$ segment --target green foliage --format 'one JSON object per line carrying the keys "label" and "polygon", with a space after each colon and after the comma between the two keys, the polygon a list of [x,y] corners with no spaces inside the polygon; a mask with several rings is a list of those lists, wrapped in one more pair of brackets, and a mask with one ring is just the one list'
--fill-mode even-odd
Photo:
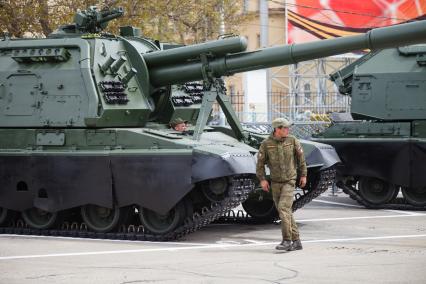
{"label": "green foliage", "polygon": [[125,15],[109,24],[107,31],[118,33],[118,26],[131,25],[141,28],[144,36],[158,39],[162,41],[175,42],[189,44],[217,38],[222,32],[235,33],[239,25],[248,18],[241,13],[242,0],[160,0],[156,1],[146,0],[129,1],[125,0],[106,0],[102,1],[90,0],[22,0],[18,1],[8,0],[0,0],[0,30],[9,33],[12,37],[32,36],[45,37],[60,25],[72,22],[74,14],[77,9],[83,10],[92,5],[96,5],[100,8],[107,7],[124,7]]}

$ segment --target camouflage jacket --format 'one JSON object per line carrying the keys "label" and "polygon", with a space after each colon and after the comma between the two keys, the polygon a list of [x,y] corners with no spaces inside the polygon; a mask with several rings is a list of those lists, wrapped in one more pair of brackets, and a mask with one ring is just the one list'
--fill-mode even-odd
{"label": "camouflage jacket", "polygon": [[302,176],[307,176],[307,169],[303,150],[299,141],[294,136],[290,135],[281,139],[275,138],[272,134],[261,143],[258,154],[258,158],[256,170],[256,174],[259,180],[266,180],[265,167],[266,164],[270,170],[270,177],[273,182],[287,182],[292,180],[296,181],[297,175]]}

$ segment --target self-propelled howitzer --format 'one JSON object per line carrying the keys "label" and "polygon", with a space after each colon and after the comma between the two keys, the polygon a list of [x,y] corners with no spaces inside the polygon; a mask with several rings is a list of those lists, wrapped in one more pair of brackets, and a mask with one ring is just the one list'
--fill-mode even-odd
{"label": "self-propelled howitzer", "polygon": [[[426,44],[417,45],[373,51],[365,55],[346,67],[332,74],[331,79],[337,84],[340,94],[351,96],[351,113],[354,120],[338,121],[318,136],[315,140],[334,146],[343,162],[337,169],[337,184],[365,207],[376,208],[418,210],[426,210],[426,178],[424,171],[426,164]],[[401,190],[403,198],[398,197]]]}
{"label": "self-propelled howitzer", "polygon": [[[245,39],[235,37],[192,46],[169,49],[167,45],[141,37],[137,29],[130,27],[122,28],[120,36],[95,33],[118,14],[92,8],[76,17],[75,24],[64,26],[46,39],[5,39],[0,42],[0,220],[4,232],[51,234],[50,228],[55,228],[54,234],[105,237],[118,237],[167,240],[177,238],[207,224],[246,199],[254,187],[255,160],[253,155],[257,150],[247,145],[255,142],[253,137],[243,130],[232,109],[220,76],[240,72],[295,62],[362,48],[388,46],[393,44],[389,33],[401,33],[397,42],[401,44],[418,42],[420,38],[426,38],[426,23],[416,23],[372,31],[368,36],[326,41],[309,45],[297,45],[266,49],[257,52],[245,53]],[[233,131],[232,135],[210,128],[204,129],[213,104],[217,100],[222,108]],[[313,144],[305,149],[308,161],[318,169],[328,168],[338,160],[330,147],[328,154],[320,151]],[[168,124],[178,116],[194,125],[194,129],[183,134],[168,128]],[[326,188],[328,179],[320,174],[311,177],[310,189]],[[22,227],[16,212],[20,213],[26,224]],[[106,234],[119,230],[124,234]],[[280,60],[284,53],[287,59]]]}

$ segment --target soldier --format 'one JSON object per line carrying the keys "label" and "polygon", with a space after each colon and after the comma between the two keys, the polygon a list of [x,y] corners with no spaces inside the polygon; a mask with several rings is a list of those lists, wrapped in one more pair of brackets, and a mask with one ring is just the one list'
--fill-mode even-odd
{"label": "soldier", "polygon": [[298,140],[293,136],[289,134],[290,122],[283,118],[276,118],[272,123],[273,133],[266,139],[262,143],[259,150],[256,173],[263,190],[269,193],[270,187],[269,182],[266,180],[265,167],[266,164],[270,170],[271,186],[273,199],[281,220],[282,232],[282,242],[276,246],[276,250],[301,250],[302,246],[299,235],[298,229],[292,214],[293,193],[296,185],[297,176],[300,177],[299,185],[302,189],[306,184],[307,180],[307,170],[303,150]]}
{"label": "soldier", "polygon": [[187,121],[184,120],[180,118],[177,118],[170,122],[170,124],[171,128],[175,130],[175,131],[184,132],[186,131],[187,125]]}

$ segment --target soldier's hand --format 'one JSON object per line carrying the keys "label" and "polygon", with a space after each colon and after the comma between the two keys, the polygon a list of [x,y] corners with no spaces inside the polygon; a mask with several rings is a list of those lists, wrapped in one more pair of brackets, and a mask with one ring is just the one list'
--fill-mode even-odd
{"label": "soldier's hand", "polygon": [[305,187],[305,186],[307,182],[307,177],[305,176],[300,178],[299,187],[301,188]]}
{"label": "soldier's hand", "polygon": [[262,180],[260,183],[263,190],[263,191],[268,192],[269,192],[269,182],[266,180]]}

